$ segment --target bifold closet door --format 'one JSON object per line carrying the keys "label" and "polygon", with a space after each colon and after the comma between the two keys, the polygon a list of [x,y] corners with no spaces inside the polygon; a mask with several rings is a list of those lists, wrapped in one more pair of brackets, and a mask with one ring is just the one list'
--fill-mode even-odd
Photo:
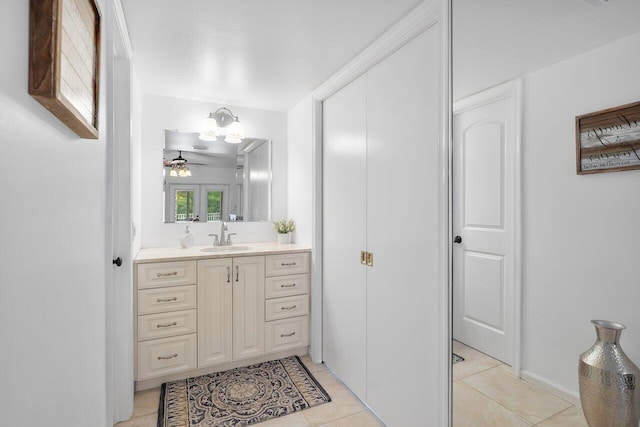
{"label": "bifold closet door", "polygon": [[366,266],[360,264],[359,257],[361,250],[366,250],[366,76],[362,76],[323,102],[323,265],[323,361],[361,400],[366,401]]}
{"label": "bifold closet door", "polygon": [[439,319],[438,258],[439,215],[438,200],[441,114],[440,43],[438,25],[430,28],[369,71],[367,77],[367,249],[373,253],[373,267],[367,270],[367,404],[388,426],[437,426],[437,411],[429,411],[439,399],[437,364],[439,360],[437,337]]}

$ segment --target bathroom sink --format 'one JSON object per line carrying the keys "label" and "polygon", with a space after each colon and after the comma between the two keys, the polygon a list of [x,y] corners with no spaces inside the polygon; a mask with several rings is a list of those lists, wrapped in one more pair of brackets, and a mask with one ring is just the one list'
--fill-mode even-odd
{"label": "bathroom sink", "polygon": [[213,246],[201,249],[202,252],[206,252],[221,253],[231,252],[244,251],[252,249],[252,248],[248,246],[233,245],[231,246]]}

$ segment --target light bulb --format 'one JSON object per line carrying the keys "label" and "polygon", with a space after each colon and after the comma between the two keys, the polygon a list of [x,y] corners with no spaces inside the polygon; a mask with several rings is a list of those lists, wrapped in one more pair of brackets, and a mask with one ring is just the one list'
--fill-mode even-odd
{"label": "light bulb", "polygon": [[170,174],[171,177],[177,177],[178,175],[175,169],[172,168]]}
{"label": "light bulb", "polygon": [[236,119],[230,126],[230,128],[225,140],[228,143],[232,143],[236,144],[240,143],[243,136],[243,130],[240,122]]}
{"label": "light bulb", "polygon": [[204,126],[204,130],[200,134],[199,138],[206,141],[215,141],[217,133],[217,123],[211,112],[210,114],[205,120]]}

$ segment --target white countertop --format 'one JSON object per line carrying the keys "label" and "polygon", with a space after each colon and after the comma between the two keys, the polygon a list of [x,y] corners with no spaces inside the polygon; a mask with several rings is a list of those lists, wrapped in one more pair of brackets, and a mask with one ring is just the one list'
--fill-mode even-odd
{"label": "white countertop", "polygon": [[194,246],[184,249],[180,247],[146,248],[142,248],[134,260],[135,264],[163,261],[178,261],[204,259],[220,258],[242,256],[249,256],[275,254],[281,254],[297,252],[310,252],[311,248],[297,244],[281,244],[274,242],[262,242],[260,243],[244,243],[236,244],[230,247],[215,247],[223,249],[219,252],[215,251],[211,252],[203,251],[203,249],[214,248],[210,245],[198,246]]}

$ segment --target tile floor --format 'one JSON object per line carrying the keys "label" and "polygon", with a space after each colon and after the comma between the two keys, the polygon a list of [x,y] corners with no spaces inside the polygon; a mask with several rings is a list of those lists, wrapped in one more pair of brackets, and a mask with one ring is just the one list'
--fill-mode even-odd
{"label": "tile floor", "polygon": [[[588,427],[580,409],[565,401],[513,376],[508,366],[458,342],[454,342],[452,350],[466,360],[453,366],[453,427],[510,427],[529,426],[552,427]],[[333,402],[258,424],[262,427],[377,427],[384,426],[350,390],[322,364],[317,366],[306,356],[301,358],[307,367],[330,395]],[[156,427],[160,388],[158,388],[135,393],[134,415],[131,420],[116,424],[116,427]]]}
{"label": "tile floor", "polygon": [[517,378],[513,375],[510,367],[461,343],[454,341],[453,352],[465,358],[465,361],[453,365],[453,427],[504,427],[529,426],[552,427],[588,427],[581,410],[570,403]]}

